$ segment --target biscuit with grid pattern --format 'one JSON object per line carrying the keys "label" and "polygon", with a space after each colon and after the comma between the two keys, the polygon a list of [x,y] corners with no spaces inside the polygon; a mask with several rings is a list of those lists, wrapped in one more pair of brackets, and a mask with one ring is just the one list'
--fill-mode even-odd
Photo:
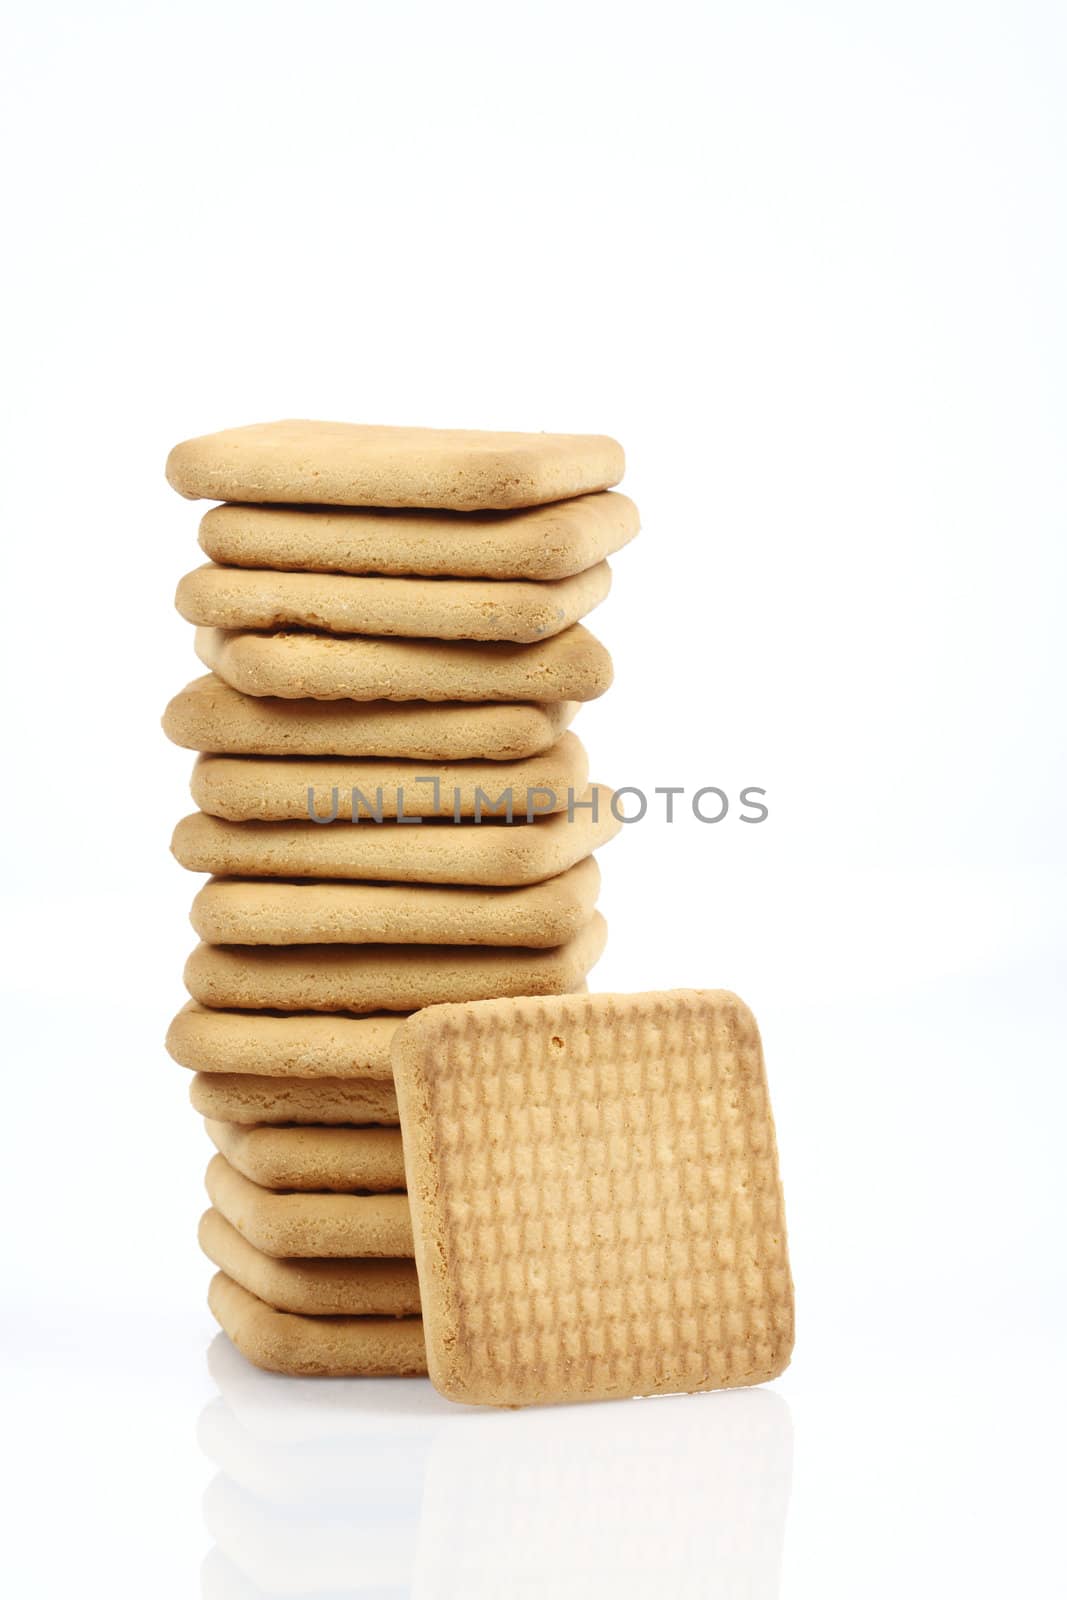
{"label": "biscuit with grid pattern", "polygon": [[397,1128],[358,1126],[243,1126],[205,1118],[205,1128],[214,1145],[234,1169],[262,1188],[305,1191],[368,1192],[404,1191],[406,1187],[401,1136]]}
{"label": "biscuit with grid pattern", "polygon": [[290,699],[493,702],[591,701],[606,692],[612,681],[612,658],[601,643],[579,623],[550,638],[532,644],[474,641],[381,638],[294,631],[257,632],[200,627],[195,630],[195,650],[203,664],[229,685],[245,694]]}
{"label": "biscuit with grid pattern", "polygon": [[555,877],[616,837],[624,823],[614,812],[612,791],[593,784],[573,804],[573,815],[560,811],[528,821],[486,817],[479,823],[438,820],[405,823],[400,821],[270,822],[233,822],[196,812],[180,820],[174,831],[170,848],[182,867],[219,877],[300,878],[514,887]]}
{"label": "biscuit with grid pattern", "polygon": [[443,512],[226,504],[211,508],[201,520],[198,542],[213,562],[238,568],[354,575],[408,576],[513,582],[556,582],[594,568],[634,539],[641,525],[637,508],[625,494],[609,492],[591,494],[517,512],[464,515]]}
{"label": "biscuit with grid pattern", "polygon": [[758,1029],[744,1003],[725,991],[676,991],[667,993],[494,1001],[426,1010],[397,1030],[393,1052],[431,1378],[448,1398],[510,1406],[758,1384],[779,1374],[789,1362],[793,1340],[793,1300],[774,1132]]}
{"label": "biscuit with grid pattern", "polygon": [[271,1124],[379,1125],[396,1127],[399,1120],[393,1084],[379,1080],[352,1078],[302,1078],[230,1073],[196,1073],[190,1082],[189,1097],[194,1109],[207,1119],[244,1125]]}
{"label": "biscuit with grid pattern", "polygon": [[569,795],[582,795],[588,784],[588,757],[581,740],[568,731],[548,750],[516,761],[439,763],[287,757],[277,758],[201,754],[194,765],[190,786],[193,799],[201,811],[231,821],[297,821],[353,815],[378,821],[398,815],[451,818],[490,814],[510,794],[514,816],[549,814],[566,809]]}
{"label": "biscuit with grid pattern", "polygon": [[170,701],[162,718],[163,731],[174,744],[196,751],[234,755],[376,758],[438,761],[523,759],[549,748],[569,725],[578,710],[577,702],[477,703],[291,700],[243,695],[210,672],[192,681]]}
{"label": "biscuit with grid pattern", "polygon": [[603,951],[607,930],[603,917],[597,912],[569,943],[547,950],[477,946],[409,945],[311,945],[264,948],[200,944],[190,955],[183,974],[189,994],[202,1005],[221,1008],[363,1012],[390,1010],[409,1012],[428,1005],[501,996],[560,994],[569,992],[582,982]]}
{"label": "biscuit with grid pattern", "polygon": [[329,1192],[275,1192],[255,1184],[231,1167],[221,1154],[214,1155],[208,1165],[205,1182],[212,1205],[247,1241],[266,1254],[279,1257],[412,1257],[409,1201],[406,1194],[341,1194]]}
{"label": "biscuit with grid pattern", "polygon": [[307,1079],[369,1079],[391,1083],[390,1049],[392,1037],[404,1017],[393,1014],[354,1017],[317,1013],[274,1014],[263,1012],[208,1009],[190,1000],[172,1020],[166,1038],[166,1049],[178,1064],[199,1073]]}
{"label": "biscuit with grid pattern", "polygon": [[174,602],[180,614],[194,625],[246,630],[304,627],[332,634],[414,638],[492,640],[526,643],[553,636],[582,619],[606,598],[611,584],[611,570],[605,560],[583,572],[544,582],[462,578],[402,577],[265,570],[206,563],[181,579]]}
{"label": "biscuit with grid pattern", "polygon": [[275,1310],[220,1271],[214,1276],[209,1287],[208,1304],[219,1325],[246,1359],[264,1370],[295,1376],[415,1376],[426,1374],[422,1321],[420,1317],[330,1316],[307,1316]]}
{"label": "biscuit with grid pattern", "polygon": [[230,502],[436,508],[465,511],[533,506],[607,489],[622,479],[625,463],[622,446],[606,435],[431,428],[298,419],[284,419],[232,428],[180,442],[170,452],[165,466],[167,481],[184,497]]}
{"label": "biscuit with grid pattern", "polygon": [[211,879],[194,899],[189,921],[205,943],[271,947],[298,944],[432,944],[550,948],[564,944],[581,930],[593,915],[601,877],[594,857],[590,856],[557,877],[519,888],[337,882],[289,882],[272,879]]}
{"label": "biscuit with grid pattern", "polygon": [[271,1257],[256,1249],[213,1207],[202,1215],[198,1232],[200,1247],[213,1264],[249,1292],[277,1310],[315,1316],[412,1316],[420,1312],[417,1277],[412,1259],[371,1258],[361,1259]]}

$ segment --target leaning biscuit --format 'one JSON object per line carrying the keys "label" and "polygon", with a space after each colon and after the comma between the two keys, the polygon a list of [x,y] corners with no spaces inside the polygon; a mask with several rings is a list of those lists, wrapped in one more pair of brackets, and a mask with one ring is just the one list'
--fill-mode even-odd
{"label": "leaning biscuit", "polygon": [[208,1166],[205,1182],[213,1206],[251,1245],[269,1255],[287,1257],[410,1257],[412,1253],[409,1204],[406,1194],[277,1193],[257,1186],[230,1166],[221,1154],[215,1154]]}
{"label": "leaning biscuit", "polygon": [[276,1258],[256,1249],[214,1208],[209,1208],[202,1216],[197,1236],[203,1253],[234,1282],[276,1310],[312,1316],[418,1316],[420,1309],[417,1277],[412,1259]]}
{"label": "leaning biscuit", "polygon": [[199,543],[214,562],[242,568],[355,575],[369,574],[539,583],[557,581],[589,571],[627,544],[640,531],[637,507],[623,494],[611,492],[590,494],[526,510],[468,515],[440,512],[228,504],[209,509],[200,524]]}
{"label": "leaning biscuit", "polygon": [[204,1126],[214,1145],[236,1171],[263,1188],[305,1191],[368,1192],[402,1191],[406,1188],[401,1137],[397,1128],[357,1126],[243,1126],[207,1119]]}
{"label": "leaning biscuit", "polygon": [[344,945],[289,946],[266,949],[200,944],[185,964],[185,982],[190,995],[202,1005],[222,1008],[364,1012],[383,1010],[410,1011],[436,1003],[511,995],[565,994],[582,982],[603,951],[607,931],[603,917],[598,912],[569,943],[547,951],[474,946]]}
{"label": "leaning biscuit", "polygon": [[313,1013],[283,1015],[207,1009],[190,1000],[174,1018],[166,1036],[166,1049],[177,1063],[197,1073],[308,1079],[364,1079],[391,1082],[390,1050],[392,1037],[403,1018],[395,1015],[341,1016]]}
{"label": "leaning biscuit", "polygon": [[167,480],[184,497],[236,502],[438,508],[465,511],[538,505],[609,488],[624,475],[624,453],[617,441],[602,435],[503,432],[371,425],[295,419],[237,427],[184,441],[171,450],[166,465]]}
{"label": "leaning biscuit", "polygon": [[612,574],[603,560],[586,571],[549,582],[349,575],[252,569],[208,563],[187,574],[178,585],[175,601],[179,613],[192,624],[228,629],[268,630],[296,626],[342,635],[522,642],[528,643],[557,634],[589,614],[608,595]]}
{"label": "leaning biscuit", "polygon": [[775,1377],[788,1365],[793,1343],[793,1300],[774,1133],[758,1028],[743,1002],[723,991],[506,1000],[431,1009],[408,1021],[394,1038],[393,1053],[430,1373],[437,1388],[451,1399],[504,1406],[750,1385]]}
{"label": "leaning biscuit", "polygon": [[288,882],[279,880],[214,878],[196,895],[189,918],[195,931],[207,944],[253,946],[381,943],[496,946],[550,948],[564,944],[581,930],[592,916],[600,886],[600,871],[591,855],[559,875],[539,883],[515,888],[342,882]]}
{"label": "leaning biscuit", "polygon": [[573,802],[572,813],[561,812],[510,823],[490,817],[468,824],[439,820],[416,823],[337,820],[327,825],[311,822],[230,822],[198,812],[178,822],[170,846],[178,862],[189,870],[225,877],[340,879],[361,881],[518,886],[557,876],[615,837],[623,824],[610,790],[594,784]]}
{"label": "leaning biscuit", "polygon": [[582,702],[597,699],[612,682],[612,659],[603,645],[579,623],[554,636],[529,645],[478,641],[380,638],[307,632],[247,632],[198,627],[194,644],[201,661],[228,685],[247,695],[289,699],[493,702]]}
{"label": "leaning biscuit", "polygon": [[421,1318],[415,1317],[310,1317],[274,1310],[221,1271],[213,1277],[207,1298],[211,1311],[232,1342],[250,1362],[266,1370],[296,1376],[396,1376],[425,1374],[426,1367]]}
{"label": "leaning biscuit", "polygon": [[169,702],[162,719],[163,730],[174,743],[188,749],[234,755],[302,756],[334,756],[439,761],[520,759],[548,749],[568,726],[578,710],[577,702],[492,704],[425,702],[291,700],[243,695],[211,673],[194,680]]}
{"label": "leaning biscuit", "polygon": [[213,1207],[202,1215],[197,1235],[201,1248],[210,1261],[246,1290],[277,1310],[315,1316],[418,1316],[420,1309],[417,1277],[412,1259],[371,1258],[350,1260],[333,1258],[276,1258],[256,1249]]}
{"label": "leaning biscuit", "polygon": [[392,1082],[353,1078],[289,1078],[230,1073],[197,1073],[190,1083],[189,1098],[194,1108],[207,1119],[238,1124],[341,1124],[397,1126],[399,1116]]}
{"label": "leaning biscuit", "polygon": [[567,809],[568,796],[583,794],[588,782],[588,755],[577,736],[568,731],[546,751],[514,761],[471,761],[444,763],[365,759],[201,755],[195,763],[190,786],[194,801],[201,811],[228,820],[300,821],[341,816],[380,820],[402,816],[458,818],[489,814],[510,796],[513,814],[521,818]]}

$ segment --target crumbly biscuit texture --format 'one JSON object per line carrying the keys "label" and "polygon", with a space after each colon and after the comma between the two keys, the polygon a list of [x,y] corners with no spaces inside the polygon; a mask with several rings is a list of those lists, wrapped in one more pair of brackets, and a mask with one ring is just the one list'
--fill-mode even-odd
{"label": "crumbly biscuit texture", "polygon": [[314,1316],[412,1316],[420,1313],[417,1277],[412,1259],[276,1258],[257,1250],[213,1207],[205,1212],[199,1225],[199,1241],[204,1254],[232,1280],[276,1310]]}
{"label": "crumbly biscuit texture", "polygon": [[403,1191],[406,1186],[400,1130],[386,1127],[308,1126],[282,1127],[237,1125],[208,1119],[205,1128],[215,1146],[235,1170],[263,1188],[303,1191],[372,1192]]}
{"label": "crumbly biscuit texture", "polygon": [[392,1083],[390,1052],[393,1035],[404,1017],[390,1014],[351,1017],[309,1013],[284,1015],[210,1009],[189,1001],[174,1018],[167,1033],[166,1047],[173,1059],[186,1068],[204,1074],[253,1075],[267,1078],[326,1079],[366,1079]]}
{"label": "crumbly biscuit texture", "polygon": [[215,1154],[208,1167],[205,1182],[213,1206],[251,1244],[268,1255],[284,1257],[411,1257],[412,1251],[409,1204],[406,1194],[277,1193],[256,1185],[232,1168],[221,1154]]}
{"label": "crumbly biscuit texture", "polygon": [[224,1073],[197,1073],[190,1082],[189,1096],[192,1106],[205,1118],[239,1124],[337,1124],[397,1126],[399,1120],[393,1084],[371,1079],[321,1077],[306,1079]]}
{"label": "crumbly biscuit texture", "polygon": [[[339,1011],[355,1013],[389,1010],[408,1012],[433,1004],[510,995],[563,994],[583,982],[605,947],[607,931],[603,917],[597,912],[569,943],[552,949],[536,950],[473,946],[329,945],[262,948],[199,945],[186,962],[185,981],[190,995],[202,1005],[231,1009]],[[218,1093],[218,1078],[204,1077],[204,1084]],[[271,1079],[277,1097],[284,1091],[280,1080]],[[353,1121],[382,1119],[351,1117]]]}
{"label": "crumbly biscuit texture", "polygon": [[183,618],[197,625],[231,629],[267,630],[298,626],[329,633],[414,638],[531,642],[554,635],[584,618],[608,595],[612,575],[605,561],[583,572],[555,581],[537,582],[368,576],[274,571],[206,564],[185,576],[179,583],[174,603]]}
{"label": "crumbly biscuit texture", "polygon": [[572,721],[579,707],[576,701],[545,703],[459,703],[408,701],[291,700],[242,694],[211,673],[194,680],[169,702],[161,722],[165,732],[174,744],[196,751],[233,755],[379,758],[427,761],[508,760],[525,758],[550,748]]}
{"label": "crumbly biscuit texture", "polygon": [[166,479],[184,497],[236,502],[442,508],[464,511],[532,506],[609,488],[621,479],[626,461],[617,441],[602,435],[501,432],[373,425],[289,419],[229,429],[181,442],[171,451],[166,464]]}
{"label": "crumbly biscuit texture", "polygon": [[605,647],[578,622],[557,635],[529,645],[478,641],[385,638],[282,631],[264,633],[197,627],[194,646],[201,661],[228,685],[247,695],[294,699],[420,702],[584,702],[600,697],[612,683],[612,660]]}
{"label": "crumbly biscuit texture", "polygon": [[295,1376],[421,1376],[426,1370],[422,1323],[419,1317],[307,1317],[279,1311],[265,1303],[220,1270],[211,1281],[208,1298],[209,1307],[225,1333],[248,1360],[264,1370]]}
{"label": "crumbly biscuit texture", "polygon": [[638,509],[626,495],[612,492],[591,494],[517,512],[462,514],[436,512],[231,504],[212,507],[201,520],[199,538],[203,550],[216,563],[252,569],[369,575],[444,577],[549,583],[591,570],[630,541],[639,531]]}
{"label": "crumbly biscuit texture", "polygon": [[393,1051],[431,1378],[442,1393],[458,1401],[510,1405],[699,1390],[758,1383],[777,1376],[789,1362],[793,1341],[793,1298],[774,1133],[758,1029],[747,1007],[725,991],[677,991],[648,995],[506,1000],[426,1010],[397,1031]]}
{"label": "crumbly biscuit texture", "polygon": [[179,821],[172,838],[172,853],[188,870],[226,877],[340,879],[360,881],[519,886],[557,876],[615,837],[623,824],[615,814],[611,790],[591,784],[567,811],[508,824],[504,814],[468,824],[439,820],[417,823],[337,820],[327,826],[316,822],[233,822],[196,812]]}

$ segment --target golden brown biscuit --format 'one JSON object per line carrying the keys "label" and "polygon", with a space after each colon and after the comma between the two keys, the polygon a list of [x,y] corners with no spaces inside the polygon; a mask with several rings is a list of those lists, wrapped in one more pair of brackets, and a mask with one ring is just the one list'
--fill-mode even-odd
{"label": "golden brown biscuit", "polygon": [[199,1242],[205,1255],[232,1280],[276,1310],[312,1316],[410,1316],[419,1314],[418,1280],[411,1259],[370,1258],[349,1260],[334,1258],[275,1258],[256,1249],[212,1207],[204,1213],[199,1226]]}
{"label": "golden brown biscuit", "polygon": [[229,1338],[247,1359],[264,1370],[297,1376],[399,1376],[424,1374],[426,1369],[421,1318],[415,1317],[307,1317],[278,1311],[267,1305],[220,1271],[212,1278],[208,1298],[210,1309]]}
{"label": "golden brown biscuit", "polygon": [[201,520],[199,537],[202,548],[216,563],[252,569],[287,570],[364,575],[455,577],[504,581],[555,581],[589,570],[626,545],[640,531],[637,507],[622,493],[589,494],[530,509],[510,512],[460,513],[231,504],[214,507]]}
{"label": "golden brown biscuit", "polygon": [[251,1244],[268,1255],[286,1257],[410,1257],[412,1253],[409,1206],[406,1194],[277,1193],[256,1185],[232,1168],[220,1153],[210,1160],[205,1181],[213,1207]]}
{"label": "golden brown biscuit", "polygon": [[205,1119],[205,1128],[214,1145],[234,1169],[262,1188],[342,1192],[385,1192],[405,1190],[402,1142],[397,1128],[358,1126],[245,1126]]}
{"label": "golden brown biscuit", "polygon": [[625,464],[621,445],[603,435],[500,432],[373,425],[288,419],[234,428],[185,441],[173,448],[166,463],[166,479],[184,497],[238,502],[441,508],[464,511],[537,505],[607,488],[621,480]]}
{"label": "golden brown biscuit", "polygon": [[207,1119],[250,1125],[255,1124],[397,1125],[399,1121],[393,1084],[371,1079],[318,1077],[306,1079],[249,1074],[197,1073],[190,1084],[189,1098],[194,1108]]}
{"label": "golden brown biscuit", "polygon": [[493,704],[425,702],[291,700],[243,695],[210,673],[194,680],[170,702],[161,721],[165,734],[179,746],[198,751],[257,756],[330,756],[441,761],[522,759],[548,749],[574,719],[578,702]]}
{"label": "golden brown biscuit", "polygon": [[233,630],[267,630],[297,626],[329,633],[417,638],[531,642],[557,634],[589,614],[608,594],[612,575],[605,561],[564,579],[544,582],[346,575],[279,571],[206,564],[186,575],[178,585],[175,602],[179,613],[193,624]]}
{"label": "golden brown biscuit", "polygon": [[189,1001],[174,1018],[166,1036],[166,1049],[177,1063],[198,1073],[308,1079],[365,1079],[391,1083],[390,1049],[392,1037],[403,1018],[394,1014],[353,1017],[316,1013],[277,1014],[209,1009]]}
{"label": "golden brown biscuit", "polygon": [[511,1406],[748,1385],[775,1377],[788,1365],[793,1343],[793,1298],[775,1140],[758,1029],[744,1003],[725,991],[508,1000],[430,1009],[411,1019],[394,1036],[393,1053],[430,1373],[436,1387],[453,1400]]}
{"label": "golden brown biscuit", "polygon": [[408,1011],[441,1002],[507,995],[567,993],[584,980],[604,949],[607,931],[603,917],[598,912],[568,944],[548,950],[509,949],[475,946],[331,945],[262,948],[199,945],[186,962],[185,981],[190,995],[202,1005],[222,1008],[364,1012],[384,1010]]}
{"label": "golden brown biscuit", "polygon": [[533,644],[417,639],[389,639],[307,632],[262,633],[196,628],[195,649],[202,662],[230,686],[245,694],[288,699],[493,702],[584,702],[600,697],[612,683],[612,662],[606,648],[579,623],[561,633]]}

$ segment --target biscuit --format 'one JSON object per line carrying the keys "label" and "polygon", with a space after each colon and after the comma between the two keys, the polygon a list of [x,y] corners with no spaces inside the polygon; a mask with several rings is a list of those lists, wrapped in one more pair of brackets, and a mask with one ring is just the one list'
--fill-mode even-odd
{"label": "biscuit", "polygon": [[420,1311],[417,1277],[412,1259],[376,1258],[350,1260],[331,1258],[276,1258],[257,1250],[212,1207],[202,1216],[197,1237],[204,1254],[232,1280],[276,1310],[316,1316],[416,1316]]}
{"label": "biscuit", "polygon": [[412,1245],[409,1204],[406,1194],[278,1193],[256,1185],[232,1168],[221,1154],[214,1155],[209,1164],[204,1182],[213,1206],[254,1247],[274,1257],[412,1257]]}
{"label": "biscuit", "polygon": [[578,710],[577,702],[496,704],[478,703],[290,700],[242,695],[211,673],[194,680],[169,702],[162,719],[163,730],[173,743],[192,750],[234,755],[380,758],[430,761],[523,759],[548,749],[568,726]]}
{"label": "biscuit", "polygon": [[503,432],[372,425],[297,419],[287,419],[229,429],[184,441],[172,449],[166,463],[166,479],[182,496],[234,502],[442,508],[465,511],[538,505],[608,488],[622,479],[625,461],[621,445],[604,435]]}
{"label": "biscuit", "polygon": [[606,648],[579,623],[548,639],[525,645],[498,642],[389,639],[307,632],[262,633],[196,628],[195,648],[200,660],[225,682],[244,694],[290,699],[493,702],[585,702],[600,697],[612,683],[612,662]]}
{"label": "biscuit", "polygon": [[212,878],[195,897],[189,918],[196,933],[208,944],[254,946],[385,943],[391,945],[428,944],[551,948],[566,943],[586,925],[593,914],[600,886],[600,873],[594,857],[589,856],[561,874],[539,883],[515,888],[340,882],[288,882],[271,879]]}
{"label": "biscuit", "polygon": [[606,598],[611,585],[611,572],[605,560],[583,572],[551,582],[345,575],[277,571],[207,564],[182,577],[174,600],[179,613],[192,624],[229,629],[267,630],[297,626],[338,634],[495,641],[530,642],[555,635],[582,619]]}
{"label": "biscuit", "polygon": [[511,1000],[433,1009],[409,1020],[394,1036],[393,1051],[430,1372],[437,1389],[456,1401],[509,1405],[698,1390],[760,1383],[783,1372],[793,1348],[793,1300],[774,1132],[758,1028],[743,1002],[725,991]]}
{"label": "biscuit", "polygon": [[406,1187],[401,1136],[396,1128],[376,1127],[313,1126],[295,1127],[243,1126],[207,1119],[204,1126],[213,1143],[234,1169],[263,1188],[347,1192],[365,1191],[374,1192],[403,1191]]}
{"label": "biscuit", "polygon": [[229,820],[305,821],[314,816],[381,820],[399,815],[452,818],[484,814],[503,797],[512,796],[513,813],[521,818],[566,809],[569,794],[582,794],[588,782],[588,757],[580,739],[568,731],[547,751],[516,761],[438,763],[320,758],[201,755],[194,766],[190,787],[195,804],[206,813]]}
{"label": "biscuit", "polygon": [[555,877],[612,839],[623,825],[612,809],[612,791],[591,785],[574,805],[572,818],[565,811],[510,824],[490,817],[479,824],[432,820],[422,823],[337,821],[328,825],[311,822],[232,822],[195,812],[178,822],[170,846],[178,862],[189,870],[224,877],[343,879],[355,881],[445,883],[512,887]]}
{"label": "biscuit", "polygon": [[209,1307],[225,1333],[248,1360],[264,1370],[296,1376],[410,1376],[426,1374],[425,1354],[421,1319],[416,1317],[310,1317],[274,1310],[220,1271],[212,1278],[208,1296]]}
{"label": "biscuit", "polygon": [[392,1014],[352,1017],[315,1013],[285,1015],[207,1009],[189,1001],[171,1022],[166,1039],[166,1049],[178,1064],[199,1073],[310,1079],[356,1078],[391,1083],[390,1049],[392,1037],[403,1018]]}
{"label": "biscuit", "polygon": [[[569,943],[546,951],[473,946],[339,945],[284,946],[265,950],[238,946],[197,946],[185,965],[185,984],[191,996],[201,1004],[222,1008],[367,1012],[382,1010],[409,1011],[438,1003],[482,999],[499,996],[562,994],[581,983],[604,949],[607,929],[603,917],[598,912]],[[382,1119],[351,1117],[352,1121]]]}
{"label": "biscuit", "polygon": [[194,1108],[207,1119],[242,1124],[340,1124],[397,1126],[399,1120],[393,1084],[376,1080],[352,1078],[283,1078],[264,1075],[227,1073],[197,1073],[190,1083],[189,1098]]}
{"label": "biscuit", "polygon": [[368,575],[446,577],[508,581],[554,582],[592,569],[634,539],[641,525],[636,505],[622,493],[596,493],[518,512],[462,514],[424,511],[334,510],[317,507],[222,505],[209,510],[200,522],[200,546],[216,563],[244,568]]}

